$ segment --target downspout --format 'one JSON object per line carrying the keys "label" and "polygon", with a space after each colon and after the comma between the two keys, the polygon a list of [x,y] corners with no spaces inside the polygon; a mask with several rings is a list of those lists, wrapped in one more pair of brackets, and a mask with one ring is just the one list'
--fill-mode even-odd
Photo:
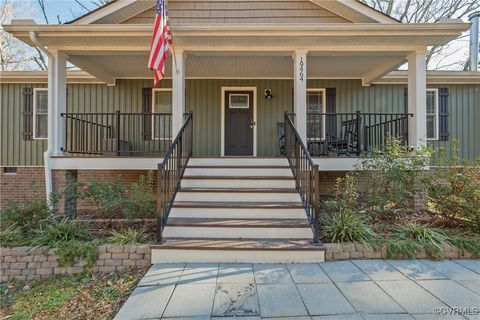
{"label": "downspout", "polygon": [[[49,118],[48,124],[49,124],[47,148],[43,155],[44,157],[45,186],[46,188],[46,199],[50,208],[53,209],[53,204],[49,202],[50,196],[53,192],[53,184],[52,180],[53,180],[51,168],[51,158],[52,152],[50,139],[53,139],[52,132],[52,124]],[[29,34],[29,38],[36,47],[46,55],[49,61],[49,65],[52,58],[51,55],[45,47],[38,40],[36,32],[32,31]],[[49,75],[48,79],[49,85],[51,80]],[[46,87],[50,90],[51,88]]]}
{"label": "downspout", "polygon": [[469,60],[470,71],[478,71],[479,53],[479,26],[480,10],[469,15],[469,19],[471,23],[470,35]]}

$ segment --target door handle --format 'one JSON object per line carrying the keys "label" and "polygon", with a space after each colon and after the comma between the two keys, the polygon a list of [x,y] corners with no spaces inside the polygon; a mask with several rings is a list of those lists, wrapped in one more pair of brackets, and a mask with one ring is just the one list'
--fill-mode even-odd
{"label": "door handle", "polygon": [[251,118],[250,127],[251,128],[253,128],[256,124],[256,122],[252,119]]}

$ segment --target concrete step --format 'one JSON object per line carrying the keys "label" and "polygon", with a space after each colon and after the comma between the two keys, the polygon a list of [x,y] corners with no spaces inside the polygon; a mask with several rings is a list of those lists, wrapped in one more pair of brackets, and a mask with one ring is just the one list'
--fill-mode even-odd
{"label": "concrete step", "polygon": [[295,189],[263,188],[246,188],[240,189],[218,188],[182,188],[176,195],[175,201],[204,202],[300,202],[301,199],[298,193]]}
{"label": "concrete step", "polygon": [[203,240],[199,239],[168,239],[162,244],[156,245],[152,245],[151,249],[152,253],[152,263],[201,262],[232,263],[315,263],[325,261],[324,246],[314,246],[310,240],[257,240],[207,239]]}
{"label": "concrete step", "polygon": [[181,187],[194,188],[295,188],[295,180],[291,177],[284,176],[276,177],[272,177],[264,176],[266,177],[238,176],[225,176],[221,177],[209,176],[187,176],[182,179]]}
{"label": "concrete step", "polygon": [[229,219],[242,218],[247,219],[251,218],[274,219],[305,219],[306,215],[304,208],[234,208],[223,207],[213,208],[195,208],[173,207],[170,212],[169,217],[172,218],[222,218]]}
{"label": "concrete step", "polygon": [[312,232],[308,224],[306,219],[237,219],[215,218],[169,218],[168,223],[163,232],[163,236],[167,238],[184,238],[223,239],[308,239],[312,237]]}
{"label": "concrete step", "polygon": [[261,165],[265,166],[278,165],[288,165],[288,161],[284,157],[272,158],[248,157],[224,157],[220,158],[190,158],[188,165],[191,166],[240,166],[256,166]]}
{"label": "concrete step", "polygon": [[292,177],[292,173],[290,168],[286,166],[272,167],[261,167],[257,166],[249,168],[249,167],[215,167],[196,167],[188,166],[185,172],[184,177],[196,176],[217,176],[215,177],[224,176],[246,176],[250,177],[255,176],[261,177],[270,176]]}

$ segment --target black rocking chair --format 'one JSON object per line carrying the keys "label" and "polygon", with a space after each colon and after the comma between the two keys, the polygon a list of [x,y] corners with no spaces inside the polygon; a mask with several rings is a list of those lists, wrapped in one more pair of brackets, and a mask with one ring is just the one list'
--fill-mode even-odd
{"label": "black rocking chair", "polygon": [[342,121],[341,133],[341,137],[339,138],[332,137],[329,143],[329,149],[339,154],[344,154],[350,156],[353,154],[358,156],[361,152],[360,138],[359,137],[362,120],[361,116],[352,120]]}

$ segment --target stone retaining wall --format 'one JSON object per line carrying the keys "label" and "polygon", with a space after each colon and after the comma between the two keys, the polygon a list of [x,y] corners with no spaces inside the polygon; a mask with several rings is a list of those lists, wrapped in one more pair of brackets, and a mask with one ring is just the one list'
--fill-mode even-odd
{"label": "stone retaining wall", "polygon": [[[45,247],[36,248],[32,251],[32,247],[18,247],[14,248],[0,248],[0,282],[5,282],[14,279],[27,280],[50,276],[56,274],[73,274],[81,272],[86,264],[83,260],[76,261],[73,266],[67,267],[61,267],[58,262],[58,257],[51,248],[45,256]],[[118,271],[128,268],[137,268],[149,266],[151,261],[150,245],[127,246],[107,244],[99,247],[99,257],[95,264],[91,270],[95,272],[107,272]],[[348,243],[326,243],[325,261],[356,259],[382,259],[387,258],[385,249],[372,251],[360,244]],[[442,251],[444,258],[454,259],[463,258],[472,258],[472,254],[468,252],[463,252],[454,246],[446,245],[442,245]],[[419,252],[415,257],[420,259],[424,258],[428,258],[425,252]]]}
{"label": "stone retaining wall", "polygon": [[[373,251],[361,244],[351,243],[326,243],[325,259],[326,261],[356,259],[387,259],[387,253],[385,247],[373,250]],[[472,254],[468,252],[463,252],[456,247],[444,243],[441,247],[442,255],[446,259],[472,258]],[[425,251],[421,251],[416,254],[416,259],[424,259],[428,257]]]}
{"label": "stone retaining wall", "polygon": [[[45,256],[46,247],[41,247],[37,248],[32,251],[32,247],[17,247],[13,248],[0,248],[0,282],[5,282],[14,279],[27,280],[50,276],[56,274],[73,274],[81,272],[86,264],[86,261],[80,260],[76,261],[73,266],[67,267],[61,267],[58,261],[58,257],[51,248]],[[150,245],[127,246],[107,244],[99,247],[99,257],[95,264],[91,269],[93,272],[106,272],[119,271],[128,268],[149,266],[151,261],[150,249]]]}

